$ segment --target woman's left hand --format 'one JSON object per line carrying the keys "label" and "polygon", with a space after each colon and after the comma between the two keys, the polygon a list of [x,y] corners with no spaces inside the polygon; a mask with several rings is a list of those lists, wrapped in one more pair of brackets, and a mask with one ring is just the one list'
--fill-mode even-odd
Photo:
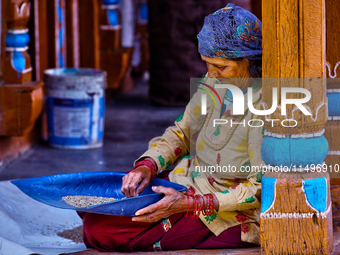
{"label": "woman's left hand", "polygon": [[135,214],[138,217],[133,217],[131,221],[148,222],[156,222],[160,220],[168,217],[174,214],[187,211],[187,199],[186,195],[171,188],[167,188],[162,186],[154,186],[152,188],[154,192],[160,193],[164,193],[165,197],[156,203],[148,206],[137,211]]}

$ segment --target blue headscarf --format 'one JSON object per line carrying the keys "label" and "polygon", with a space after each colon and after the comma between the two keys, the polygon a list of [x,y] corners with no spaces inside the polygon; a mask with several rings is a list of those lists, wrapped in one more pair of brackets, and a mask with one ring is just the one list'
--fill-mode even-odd
{"label": "blue headscarf", "polygon": [[206,57],[213,58],[244,58],[252,60],[262,59],[262,23],[257,17],[248,11],[236,5],[229,3],[227,6],[205,17],[204,25],[197,37],[199,42],[198,46],[199,48],[199,53]]}

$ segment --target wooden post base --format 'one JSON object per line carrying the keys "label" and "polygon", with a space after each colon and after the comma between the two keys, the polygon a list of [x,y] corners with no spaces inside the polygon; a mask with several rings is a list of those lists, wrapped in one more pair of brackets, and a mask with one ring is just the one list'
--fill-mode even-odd
{"label": "wooden post base", "polygon": [[313,254],[318,255],[327,254],[331,254],[333,243],[332,206],[330,195],[330,183],[328,173],[319,173],[266,173],[262,180],[263,186],[262,192],[267,195],[262,197],[261,220],[261,230],[260,228],[262,254],[276,254],[280,255],[289,254]]}

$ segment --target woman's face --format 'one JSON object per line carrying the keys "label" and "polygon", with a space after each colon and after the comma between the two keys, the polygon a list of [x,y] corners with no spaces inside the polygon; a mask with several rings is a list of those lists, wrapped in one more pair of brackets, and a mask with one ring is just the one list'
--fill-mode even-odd
{"label": "woman's face", "polygon": [[224,58],[209,58],[201,55],[202,60],[206,62],[208,70],[208,76],[211,78],[216,78],[222,83],[227,83],[228,78],[238,78],[232,80],[235,85],[243,90],[247,88],[249,84],[249,81],[251,77],[249,71],[249,59],[244,59],[236,61]]}

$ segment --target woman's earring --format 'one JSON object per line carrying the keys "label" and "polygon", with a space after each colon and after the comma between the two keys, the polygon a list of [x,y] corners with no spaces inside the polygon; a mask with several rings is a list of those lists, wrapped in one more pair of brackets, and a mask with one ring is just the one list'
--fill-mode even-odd
{"label": "woman's earring", "polygon": [[217,77],[217,73],[215,73],[212,75],[216,78]]}

